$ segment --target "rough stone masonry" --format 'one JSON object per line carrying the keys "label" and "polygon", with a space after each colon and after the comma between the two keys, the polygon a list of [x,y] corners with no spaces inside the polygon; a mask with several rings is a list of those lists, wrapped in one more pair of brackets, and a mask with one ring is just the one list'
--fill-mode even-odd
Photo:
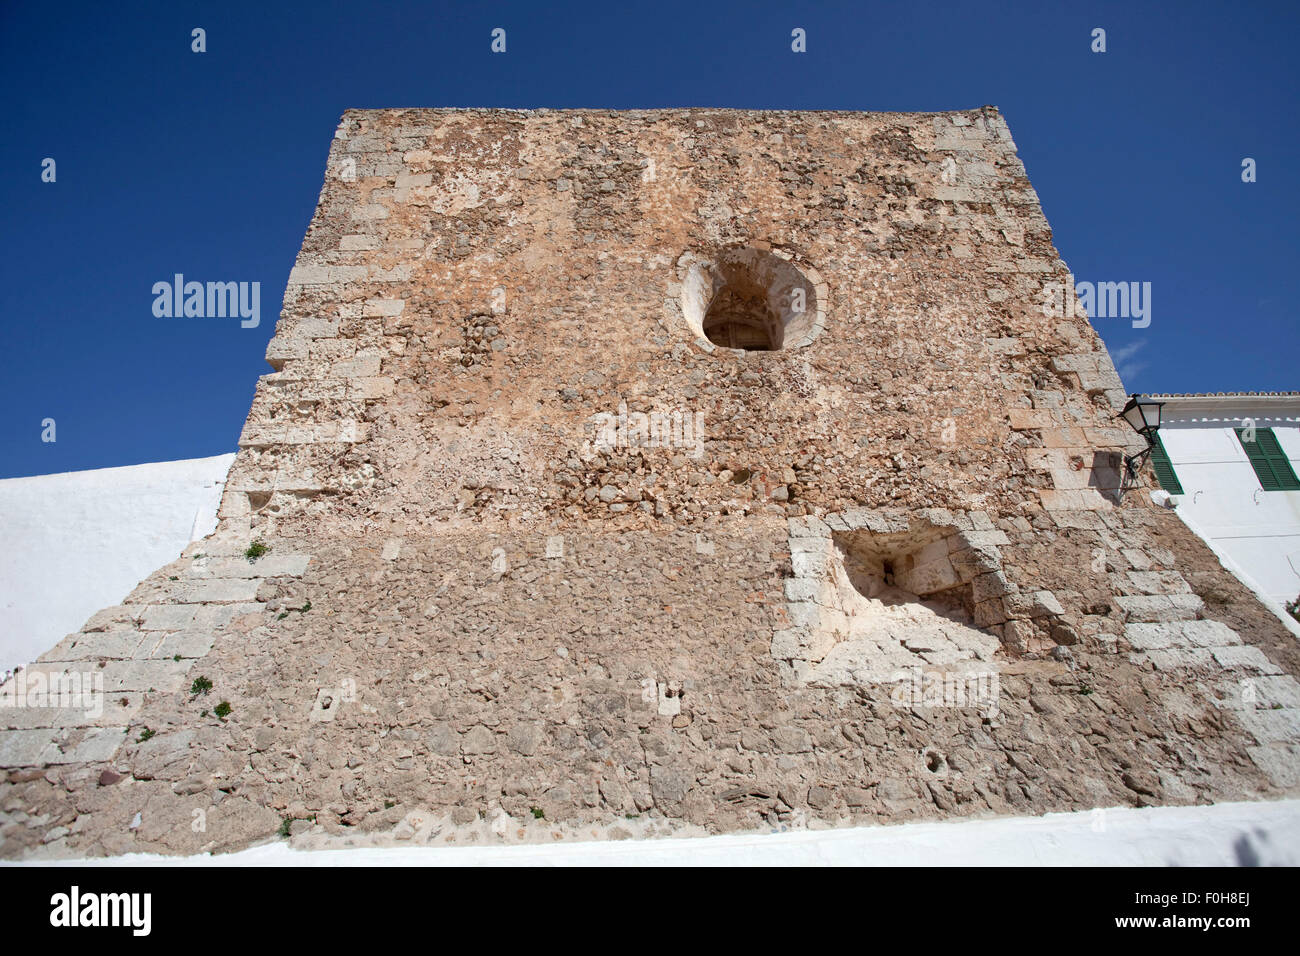
{"label": "rough stone masonry", "polygon": [[1138,439],[1115,418],[1125,389],[1087,319],[1044,315],[1044,289],[1069,280],[1003,117],[986,109],[936,114],[728,111],[377,110],[347,112],[336,132],[319,203],[294,269],[224,496],[218,529],[22,672],[26,687],[83,676],[103,680],[99,712],[10,695],[0,712],[0,851],[7,857],[226,850],[285,836],[301,846],[612,838],[1275,797],[1300,790],[1300,655],[1290,634],[1144,488],[1118,496],[1120,461]]}

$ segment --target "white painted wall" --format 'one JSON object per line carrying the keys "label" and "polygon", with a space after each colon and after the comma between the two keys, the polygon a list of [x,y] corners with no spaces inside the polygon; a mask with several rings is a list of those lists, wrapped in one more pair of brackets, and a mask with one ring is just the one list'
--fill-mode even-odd
{"label": "white painted wall", "polygon": [[1300,420],[1288,414],[1226,401],[1216,408],[1207,406],[1207,397],[1195,406],[1183,407],[1175,400],[1168,400],[1160,435],[1184,493],[1177,499],[1177,512],[1217,551],[1231,559],[1256,590],[1280,606],[1300,595],[1300,491],[1264,491],[1233,429],[1242,426],[1246,417],[1253,418],[1257,427],[1271,427],[1296,471],[1300,475]]}
{"label": "white painted wall", "polygon": [[144,577],[177,558],[187,544],[212,532],[226,475],[235,457],[233,453],[214,457],[22,478],[0,480],[0,662],[0,672],[29,663],[68,634],[77,631],[96,610],[119,603]]}

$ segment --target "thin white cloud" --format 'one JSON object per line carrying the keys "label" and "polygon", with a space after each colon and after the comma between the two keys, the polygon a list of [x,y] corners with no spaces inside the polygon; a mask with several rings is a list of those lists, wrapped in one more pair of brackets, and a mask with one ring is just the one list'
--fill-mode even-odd
{"label": "thin white cloud", "polygon": [[1122,363],[1136,355],[1146,344],[1146,340],[1140,339],[1118,348],[1111,350],[1111,355],[1116,364]]}
{"label": "thin white cloud", "polygon": [[1111,351],[1111,356],[1117,368],[1118,373],[1128,386],[1139,372],[1148,367],[1149,363],[1137,360],[1138,355],[1148,342],[1144,339],[1139,339]]}

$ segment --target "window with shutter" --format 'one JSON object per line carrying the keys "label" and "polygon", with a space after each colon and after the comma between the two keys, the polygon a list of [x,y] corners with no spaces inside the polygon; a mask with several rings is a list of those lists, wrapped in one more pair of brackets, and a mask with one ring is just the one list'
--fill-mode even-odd
{"label": "window with shutter", "polygon": [[1234,430],[1259,480],[1262,489],[1266,491],[1289,490],[1300,490],[1300,484],[1288,459],[1272,430],[1268,428],[1255,428],[1253,441],[1247,439],[1247,429],[1239,428]]}
{"label": "window with shutter", "polygon": [[1151,456],[1151,462],[1161,488],[1172,495],[1183,495],[1184,491],[1176,475],[1171,462],[1158,434],[1154,438]]}

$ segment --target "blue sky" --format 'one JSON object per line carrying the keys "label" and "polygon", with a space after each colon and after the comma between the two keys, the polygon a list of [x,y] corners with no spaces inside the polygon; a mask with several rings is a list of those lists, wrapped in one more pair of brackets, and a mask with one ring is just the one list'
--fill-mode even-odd
{"label": "blue sky", "polygon": [[[1300,4],[1291,3],[874,3],[742,2],[400,4],[316,1],[296,9],[272,3],[6,3],[0,10],[0,84],[10,101],[0,145],[0,196],[6,244],[0,262],[0,478],[203,456],[234,450],[293,261],[317,200],[332,132],[346,107],[440,106],[641,108],[698,106],[867,110],[942,110],[997,105],[1007,118],[1065,260],[1079,280],[1151,282],[1151,326],[1136,330],[1123,318],[1095,321],[1132,391],[1294,390],[1298,231],[1296,50],[1300,43]],[[236,321],[155,318],[151,287],[179,272],[196,279],[261,282],[262,324],[247,330]],[[507,29],[507,54],[490,53],[492,28]],[[793,27],[807,30],[808,53],[789,51]],[[207,53],[190,52],[192,28],[206,29]],[[1107,30],[1107,53],[1089,50],[1094,27]],[[1256,159],[1258,182],[1241,182],[1242,158]],[[56,159],[57,182],[41,182],[43,158]],[[46,418],[55,419],[57,442],[40,441]]]}

